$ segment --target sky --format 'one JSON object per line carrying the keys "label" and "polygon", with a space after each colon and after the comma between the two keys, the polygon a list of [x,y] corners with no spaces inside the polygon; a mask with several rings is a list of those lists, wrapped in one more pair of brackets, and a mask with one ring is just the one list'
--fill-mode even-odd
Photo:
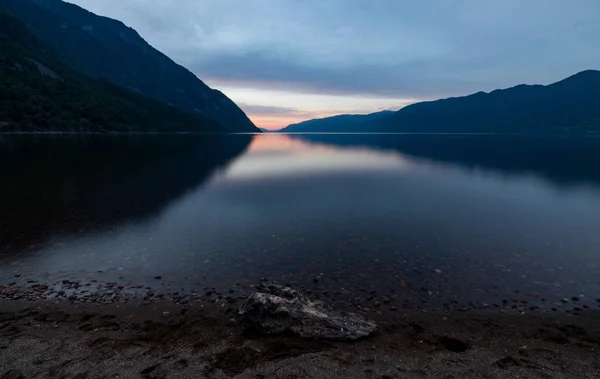
{"label": "sky", "polygon": [[239,105],[260,128],[277,129],[302,120],[344,113],[368,113],[386,109],[395,110],[414,102],[509,87],[518,84],[549,84],[586,69],[600,69],[600,1],[592,0],[243,0],[68,0],[95,13],[117,19],[134,28],[152,45],[189,69],[210,86],[221,90]]}

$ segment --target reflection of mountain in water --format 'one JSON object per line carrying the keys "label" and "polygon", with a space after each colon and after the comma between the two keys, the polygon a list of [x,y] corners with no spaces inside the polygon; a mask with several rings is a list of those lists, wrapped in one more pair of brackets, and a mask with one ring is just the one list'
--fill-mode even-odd
{"label": "reflection of mountain in water", "polygon": [[2,181],[0,195],[0,251],[37,243],[52,235],[64,235],[77,231],[109,227],[121,221],[136,220],[149,217],[162,210],[169,202],[206,181],[215,170],[228,164],[230,160],[241,154],[248,146],[252,137],[247,135],[225,136],[179,136],[173,135],[139,136],[20,136],[0,137],[0,175]]}
{"label": "reflection of mountain in water", "polygon": [[586,183],[600,185],[600,138],[586,137],[566,137],[558,136],[542,137],[519,135],[425,135],[339,134],[299,134],[289,136],[311,142],[323,143],[343,147],[363,147],[397,151],[411,156],[456,164],[469,168],[479,168],[499,171],[506,174],[521,174],[532,173],[558,184]]}

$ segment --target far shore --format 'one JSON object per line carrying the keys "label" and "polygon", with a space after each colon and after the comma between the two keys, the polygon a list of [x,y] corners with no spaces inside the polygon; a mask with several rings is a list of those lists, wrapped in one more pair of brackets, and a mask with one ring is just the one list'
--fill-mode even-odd
{"label": "far shore", "polygon": [[241,133],[243,132],[77,132],[55,131],[50,131],[46,132],[0,132],[0,135],[178,135],[182,134],[201,135],[220,135],[243,134],[259,134],[262,132]]}
{"label": "far shore", "polygon": [[324,134],[327,135],[414,135],[465,136],[512,136],[535,137],[555,136],[556,137],[600,137],[600,132],[575,133],[571,132],[567,133],[513,133],[491,132],[487,133],[469,132],[437,132],[433,133],[429,132],[335,132],[283,132],[276,130],[270,131],[242,132],[215,132],[173,131],[153,132],[155,131],[141,132],[113,132],[109,131],[105,132],[48,131],[44,132],[38,131],[14,131],[4,132],[0,131],[0,135],[245,135],[268,134],[303,135],[303,134],[314,135]]}

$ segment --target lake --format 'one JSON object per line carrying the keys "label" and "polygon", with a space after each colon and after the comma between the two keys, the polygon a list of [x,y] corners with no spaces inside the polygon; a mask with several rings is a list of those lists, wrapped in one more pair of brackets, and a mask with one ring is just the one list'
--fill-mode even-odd
{"label": "lake", "polygon": [[599,307],[600,290],[600,138],[477,135],[263,134],[220,136],[183,135],[125,136],[0,136],[0,284],[27,287],[48,283],[48,298],[59,296],[51,291],[66,280],[86,284],[90,292],[104,283],[145,291],[178,293],[179,300],[193,301],[210,290],[235,293],[256,283],[263,277],[303,289],[313,297],[341,306],[357,306],[371,310],[465,308],[527,309],[531,307],[565,310]]}

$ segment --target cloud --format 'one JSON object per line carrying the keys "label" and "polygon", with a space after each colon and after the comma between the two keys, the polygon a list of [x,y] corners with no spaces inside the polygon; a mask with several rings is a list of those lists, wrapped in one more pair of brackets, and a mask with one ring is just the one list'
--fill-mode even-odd
{"label": "cloud", "polygon": [[295,60],[274,55],[267,52],[245,51],[243,52],[228,52],[198,59],[190,64],[189,68],[200,77],[228,85],[235,85],[266,89],[281,90],[304,93],[316,93],[336,95],[350,95],[400,97],[427,97],[433,94],[452,94],[457,87],[467,90],[478,90],[482,84],[492,85],[484,79],[475,80],[467,76],[439,76],[435,74],[445,67],[459,66],[464,70],[477,70],[469,62],[433,61],[412,60],[396,63],[377,62],[355,66],[321,66],[307,65]]}
{"label": "cloud", "polygon": [[191,69],[202,78],[212,78],[224,82],[291,91],[339,94],[400,96],[433,98],[439,96],[464,94],[482,89],[487,90],[522,83],[548,83],[584,69],[598,67],[600,58],[597,40],[600,33],[600,3],[596,0],[579,0],[575,3],[562,0],[457,0],[453,1],[371,0],[160,0],[71,0],[100,14],[117,18],[137,29],[148,41]]}
{"label": "cloud", "polygon": [[240,107],[255,123],[261,127],[269,129],[278,129],[293,122],[305,120],[314,117],[315,113],[314,111],[303,110],[291,107],[273,106],[250,104],[239,102],[237,103]]}
{"label": "cloud", "polygon": [[224,83],[208,81],[209,85],[221,88],[243,109],[256,124],[270,129],[283,127],[289,124],[313,118],[330,116],[343,113],[369,113],[382,110],[396,110],[415,101],[414,99],[408,99],[381,97],[335,95],[316,93],[303,93],[269,89],[265,88],[259,89],[252,87],[242,86],[238,83],[231,87]]}
{"label": "cloud", "polygon": [[[256,124],[268,129],[278,129],[291,123],[309,119],[315,117],[315,111],[303,110],[291,107],[273,106],[250,104],[239,102],[237,103],[240,107]],[[338,112],[334,112],[331,114],[335,114]]]}
{"label": "cloud", "polygon": [[268,106],[260,105],[247,104],[243,103],[238,103],[239,106],[249,113],[260,115],[294,115],[302,112],[297,109],[289,107]]}
{"label": "cloud", "polygon": [[366,113],[384,109],[396,109],[416,101],[463,95],[526,83],[548,84],[585,69],[600,68],[600,51],[597,47],[600,34],[600,0],[427,0],[119,0],[69,0],[93,12],[120,20],[137,30],[149,43],[192,71],[208,84],[221,90],[240,105],[257,125],[273,129],[311,118],[344,113]]}

